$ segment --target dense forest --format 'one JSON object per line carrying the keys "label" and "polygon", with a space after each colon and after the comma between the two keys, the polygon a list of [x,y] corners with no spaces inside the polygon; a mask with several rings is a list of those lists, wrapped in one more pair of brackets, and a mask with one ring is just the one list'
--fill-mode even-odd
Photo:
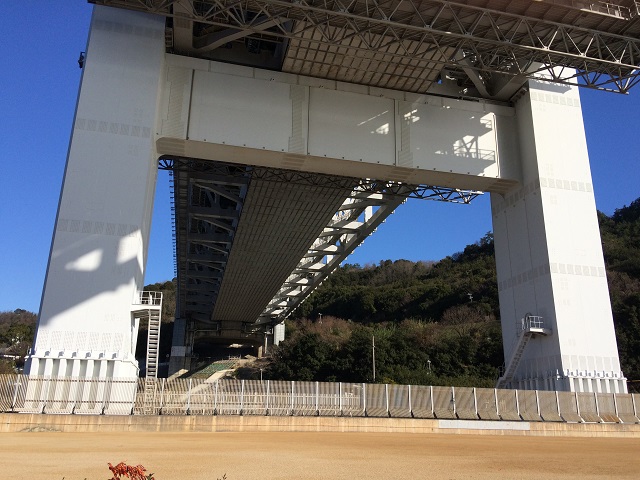
{"label": "dense forest", "polygon": [[[298,309],[287,323],[287,339],[274,349],[270,364],[265,372],[266,378],[329,381],[374,381],[372,359],[375,341],[375,382],[488,386],[494,385],[503,359],[492,235],[490,233],[469,247],[437,262],[383,261],[376,265],[361,265],[346,264],[338,269]],[[599,212],[599,220],[622,368],[634,390],[640,377],[640,199],[608,216]],[[13,312],[0,312],[0,353],[23,356],[33,337],[35,315],[20,309]],[[144,289],[164,291],[162,349],[168,352],[175,304],[175,280],[146,286]],[[141,325],[137,356],[144,356],[146,325]],[[0,366],[0,371],[10,371],[13,366],[6,360]]]}
{"label": "dense forest", "polygon": [[492,237],[488,234],[476,244],[467,246],[464,251],[435,263],[400,261],[384,261],[374,266],[345,265],[337,270],[299,309],[296,320],[287,322],[287,339],[275,351],[269,372],[270,378],[328,381],[373,381],[373,345],[375,341],[376,382],[392,383],[434,384],[487,386],[495,384],[498,368],[503,362],[501,330],[498,318],[498,305]]}

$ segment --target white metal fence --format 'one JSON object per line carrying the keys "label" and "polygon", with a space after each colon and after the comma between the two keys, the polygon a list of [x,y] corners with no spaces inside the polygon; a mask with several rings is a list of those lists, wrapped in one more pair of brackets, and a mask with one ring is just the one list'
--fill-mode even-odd
{"label": "white metal fence", "polygon": [[56,378],[21,375],[0,375],[0,412],[125,415],[134,414],[163,415],[224,415],[333,416],[413,418],[564,422],[639,423],[640,394],[586,393],[522,390],[379,384],[240,380],[162,379],[146,384],[138,379],[104,379]]}

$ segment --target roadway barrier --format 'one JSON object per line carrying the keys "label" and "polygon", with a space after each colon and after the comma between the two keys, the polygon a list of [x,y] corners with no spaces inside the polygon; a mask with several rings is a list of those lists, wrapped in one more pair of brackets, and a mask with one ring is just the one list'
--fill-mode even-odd
{"label": "roadway barrier", "polygon": [[416,418],[446,420],[495,420],[535,422],[599,423],[639,423],[640,394],[584,393],[526,390],[502,390],[483,388],[349,383],[274,381],[223,379],[212,381],[201,379],[162,379],[146,383],[139,379],[93,379],[62,377],[55,378],[11,374],[0,376],[0,412],[111,415],[173,415],[316,416],[337,417]]}
{"label": "roadway barrier", "polygon": [[539,413],[544,422],[564,422],[563,418],[560,416],[557,392],[553,391],[537,391],[538,397]]}
{"label": "roadway barrier", "polygon": [[476,405],[479,418],[483,420],[500,420],[497,407],[497,392],[495,389],[483,388],[476,388]]}
{"label": "roadway barrier", "polygon": [[498,405],[498,414],[502,420],[508,420],[517,421],[521,420],[518,411],[519,411],[517,397],[518,390],[506,390],[502,389],[497,391]]}

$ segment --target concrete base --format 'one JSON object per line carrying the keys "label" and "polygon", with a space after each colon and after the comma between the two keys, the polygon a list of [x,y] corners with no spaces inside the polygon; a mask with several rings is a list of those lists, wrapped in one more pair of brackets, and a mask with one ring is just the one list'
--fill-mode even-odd
{"label": "concrete base", "polygon": [[475,421],[455,420],[399,419],[340,417],[287,417],[253,416],[115,416],[71,415],[7,414],[0,414],[0,433],[33,432],[240,432],[349,432],[372,433],[415,433],[424,434],[433,433],[456,434],[595,437],[617,437],[640,438],[640,424],[586,424],[564,423]]}

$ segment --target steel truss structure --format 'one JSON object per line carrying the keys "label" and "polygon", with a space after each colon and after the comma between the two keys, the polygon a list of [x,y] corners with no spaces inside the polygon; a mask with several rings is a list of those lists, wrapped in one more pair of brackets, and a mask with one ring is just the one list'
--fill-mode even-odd
{"label": "steel truss structure", "polygon": [[210,332],[223,328],[219,320],[212,317],[245,199],[252,181],[265,180],[276,183],[305,185],[342,191],[349,185],[349,194],[270,301],[253,326],[248,323],[241,328],[247,338],[259,335],[255,325],[275,325],[292,313],[324,279],[402,203],[408,198],[428,199],[456,203],[469,203],[482,192],[365,179],[361,180],[344,177],[182,158],[161,158],[158,168],[172,172],[174,191],[176,258],[178,285],[177,315],[197,323],[199,329],[205,328]]}
{"label": "steel truss structure", "polygon": [[[211,309],[217,297],[240,215],[249,180],[249,172],[246,168],[225,164],[214,169],[198,168],[195,164],[191,170],[173,170],[174,201],[173,206],[177,213],[174,220],[175,237],[175,260],[178,283],[177,315],[187,314],[194,319],[206,322],[210,321]],[[162,159],[160,169],[168,169],[168,162]]]}
{"label": "steel truss structure", "polygon": [[[573,0],[516,1],[512,0],[477,0],[463,3],[441,0],[253,0],[88,0],[92,3],[155,13],[171,18],[167,33],[167,46],[177,53],[215,59],[215,52],[241,41],[249,52],[276,51],[281,55],[280,69],[286,72],[406,91],[424,93],[449,79],[456,79],[460,94],[508,100],[527,78],[625,93],[640,81],[640,3],[631,0],[578,2]],[[174,41],[175,34],[189,37]]]}

